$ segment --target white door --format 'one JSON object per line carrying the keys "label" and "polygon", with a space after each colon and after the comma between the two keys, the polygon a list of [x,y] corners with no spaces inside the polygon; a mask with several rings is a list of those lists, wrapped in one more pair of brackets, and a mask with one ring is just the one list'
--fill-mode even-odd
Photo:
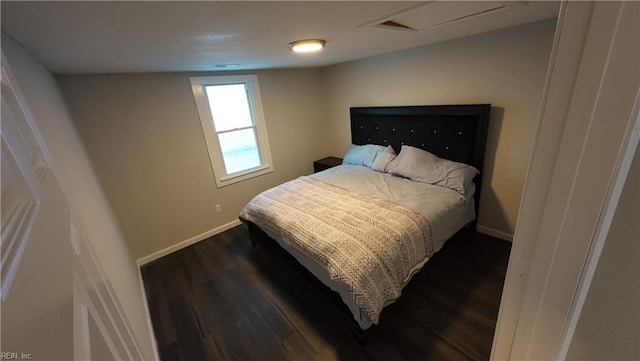
{"label": "white door", "polygon": [[2,117],[1,122],[1,251],[1,268],[0,348],[2,359],[91,360],[122,360],[140,359],[136,347],[112,296],[112,291],[83,231],[81,223],[74,214],[55,175],[55,166],[51,161],[45,144],[3,54],[1,76]]}

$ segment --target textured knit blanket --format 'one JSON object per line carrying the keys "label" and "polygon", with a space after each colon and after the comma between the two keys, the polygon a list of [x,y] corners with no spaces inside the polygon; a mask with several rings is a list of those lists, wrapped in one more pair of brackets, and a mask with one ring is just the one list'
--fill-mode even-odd
{"label": "textured knit blanket", "polygon": [[403,286],[415,270],[416,266],[432,255],[431,231],[428,221],[419,213],[403,206],[384,200],[377,199],[356,193],[307,177],[301,177],[264,192],[254,198],[240,213],[240,218],[254,223],[281,242],[307,256],[327,271],[330,277],[348,290],[359,307],[374,323],[378,323],[380,313],[385,306],[399,297]]}

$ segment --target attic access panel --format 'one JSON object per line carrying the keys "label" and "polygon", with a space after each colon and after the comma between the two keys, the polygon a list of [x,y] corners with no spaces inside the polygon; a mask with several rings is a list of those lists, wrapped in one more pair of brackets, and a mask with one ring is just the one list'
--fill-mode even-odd
{"label": "attic access panel", "polygon": [[527,5],[523,2],[489,1],[433,1],[431,2],[421,3],[418,5],[400,12],[383,17],[362,25],[360,27],[378,27],[397,30],[414,31],[420,31],[448,24],[459,22],[505,10]]}

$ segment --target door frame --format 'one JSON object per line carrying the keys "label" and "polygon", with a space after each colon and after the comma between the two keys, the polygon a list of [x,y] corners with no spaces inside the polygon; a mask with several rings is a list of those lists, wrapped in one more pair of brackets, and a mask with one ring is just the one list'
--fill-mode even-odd
{"label": "door frame", "polygon": [[[564,359],[567,352],[608,232],[640,136],[639,95],[638,79],[623,78],[624,67],[618,67],[615,58],[616,42],[627,33],[620,30],[626,7],[639,5],[625,2],[605,3],[564,1],[561,5],[537,128],[526,180],[494,338],[491,360]],[[632,89],[622,110],[613,108],[605,102],[612,82]],[[602,150],[604,139],[609,146]]]}

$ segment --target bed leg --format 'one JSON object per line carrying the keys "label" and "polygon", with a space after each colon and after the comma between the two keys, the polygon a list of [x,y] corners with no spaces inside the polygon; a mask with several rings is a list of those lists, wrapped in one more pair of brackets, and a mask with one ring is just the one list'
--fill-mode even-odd
{"label": "bed leg", "polygon": [[362,347],[365,347],[367,344],[367,337],[368,333],[367,330],[352,330],[352,334],[357,343]]}
{"label": "bed leg", "polygon": [[254,248],[258,248],[258,243],[254,235],[252,234],[250,234],[250,239],[251,243]]}
{"label": "bed leg", "polygon": [[252,245],[254,248],[258,248],[260,243],[257,235],[249,228],[250,230],[249,235],[250,241]]}

